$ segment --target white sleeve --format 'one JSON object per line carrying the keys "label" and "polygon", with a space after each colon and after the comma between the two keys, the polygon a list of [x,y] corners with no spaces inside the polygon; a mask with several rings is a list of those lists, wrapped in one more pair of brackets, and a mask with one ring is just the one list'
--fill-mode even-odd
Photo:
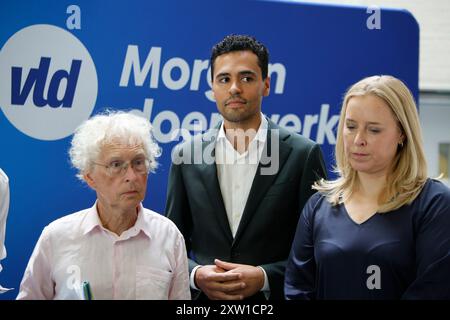
{"label": "white sleeve", "polygon": [[[0,261],[6,257],[6,249],[4,245],[5,238],[6,222],[8,212],[9,208],[10,195],[9,186],[9,182],[8,178],[4,172],[0,168]],[[3,269],[0,263],[0,271]]]}
{"label": "white sleeve", "polygon": [[16,299],[21,300],[49,300],[54,299],[55,293],[55,284],[52,278],[52,250],[50,238],[50,233],[48,227],[45,227],[34,249],[31,257],[29,261],[20,285],[19,293]]}
{"label": "white sleeve", "polygon": [[177,229],[177,234],[178,238],[174,250],[175,259],[176,263],[176,267],[174,271],[174,277],[170,291],[169,296],[169,300],[191,300],[191,295],[189,285],[189,273],[188,260],[185,246],[185,242],[183,237],[181,233]]}

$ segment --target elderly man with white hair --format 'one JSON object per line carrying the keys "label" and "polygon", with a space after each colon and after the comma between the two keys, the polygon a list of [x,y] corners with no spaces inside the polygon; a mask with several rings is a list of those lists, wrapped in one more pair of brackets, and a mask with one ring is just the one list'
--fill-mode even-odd
{"label": "elderly man with white hair", "polygon": [[92,207],[63,217],[49,224],[43,231],[32,254],[23,278],[17,299],[190,299],[187,256],[183,236],[172,222],[165,217],[143,207],[141,203],[145,196],[148,174],[157,167],[156,159],[160,154],[160,150],[152,136],[152,127],[146,119],[126,112],[110,112],[92,118],[84,122],[75,132],[69,152],[72,164],[78,171],[77,176],[91,187],[97,193],[97,200]]}

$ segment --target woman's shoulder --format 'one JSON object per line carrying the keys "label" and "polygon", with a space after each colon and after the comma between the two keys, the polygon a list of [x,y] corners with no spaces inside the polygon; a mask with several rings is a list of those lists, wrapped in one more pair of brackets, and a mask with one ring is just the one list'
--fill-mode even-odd
{"label": "woman's shoulder", "polygon": [[307,201],[303,210],[307,215],[314,215],[318,211],[328,210],[331,209],[331,203],[327,200],[327,196],[324,194],[320,192],[316,192]]}
{"label": "woman's shoulder", "polygon": [[414,207],[413,212],[417,212],[414,216],[416,221],[420,221],[424,222],[429,221],[442,221],[442,219],[450,221],[450,188],[438,180],[429,178],[426,182],[419,195],[411,205]]}
{"label": "woman's shoulder", "polygon": [[321,201],[325,199],[327,197],[321,192],[316,192],[308,199],[308,203],[311,204],[316,204]]}
{"label": "woman's shoulder", "polygon": [[419,196],[421,202],[425,203],[432,202],[437,202],[435,201],[442,202],[440,201],[449,202],[450,200],[450,188],[442,182],[436,179],[428,178]]}

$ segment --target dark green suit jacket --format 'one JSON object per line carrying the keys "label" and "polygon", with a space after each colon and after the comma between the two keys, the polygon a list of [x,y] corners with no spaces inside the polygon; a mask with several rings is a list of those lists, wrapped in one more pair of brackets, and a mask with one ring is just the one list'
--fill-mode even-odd
{"label": "dark green suit jacket", "polygon": [[318,144],[306,138],[277,126],[274,122],[268,120],[268,133],[266,143],[237,232],[233,239],[224,205],[219,184],[214,156],[215,141],[219,127],[212,129],[188,142],[178,145],[172,155],[172,164],[169,176],[166,209],[166,216],[176,224],[184,236],[189,257],[190,272],[197,265],[214,264],[215,258],[230,262],[261,266],[267,274],[270,288],[270,299],[284,299],[283,291],[285,267],[296,229],[298,219],[305,202],[315,192],[311,188],[313,182],[326,175],[322,154]]}

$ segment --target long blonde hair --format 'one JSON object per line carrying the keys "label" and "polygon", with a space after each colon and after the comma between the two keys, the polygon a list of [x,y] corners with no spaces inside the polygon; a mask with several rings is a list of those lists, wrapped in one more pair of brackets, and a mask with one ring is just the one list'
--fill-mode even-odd
{"label": "long blonde hair", "polygon": [[342,106],[338,127],[337,138],[335,149],[336,165],[335,170],[338,175],[337,180],[320,180],[314,184],[313,188],[326,195],[328,201],[333,205],[341,204],[349,198],[357,186],[357,173],[351,166],[345,153],[343,139],[343,131],[347,106],[350,99],[356,96],[374,95],[385,101],[394,115],[404,136],[403,146],[399,146],[391,167],[392,171],[387,176],[386,184],[378,200],[379,205],[378,212],[382,213],[394,210],[413,201],[420,192],[427,179],[427,166],[423,147],[422,134],[416,105],[410,91],[402,81],[394,77],[385,75],[364,78],[350,87],[346,93]]}

